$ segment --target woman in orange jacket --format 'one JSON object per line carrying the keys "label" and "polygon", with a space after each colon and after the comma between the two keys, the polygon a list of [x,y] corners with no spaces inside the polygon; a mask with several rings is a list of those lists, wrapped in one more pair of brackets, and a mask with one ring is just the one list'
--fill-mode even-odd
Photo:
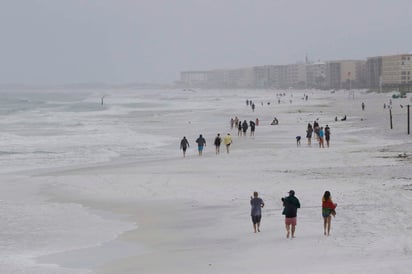
{"label": "woman in orange jacket", "polygon": [[322,199],[322,215],[324,219],[324,235],[329,235],[330,233],[331,222],[332,216],[336,215],[335,207],[336,209],[337,204],[332,201],[330,192],[329,191],[325,191],[325,192]]}

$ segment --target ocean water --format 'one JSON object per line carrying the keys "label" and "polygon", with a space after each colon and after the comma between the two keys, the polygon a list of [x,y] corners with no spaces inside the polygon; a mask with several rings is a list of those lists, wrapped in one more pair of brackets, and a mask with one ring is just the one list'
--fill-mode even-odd
{"label": "ocean water", "polygon": [[210,94],[185,90],[112,90],[32,89],[20,90],[3,88],[0,92],[0,185],[0,247],[0,273],[87,273],[97,262],[91,264],[78,258],[78,264],[68,261],[59,266],[53,264],[53,257],[49,254],[69,254],[70,250],[88,253],[100,245],[100,250],[118,250],[118,255],[137,254],[142,250],[137,246],[125,246],[119,243],[107,244],[126,230],[136,229],[138,225],[118,216],[109,218],[106,213],[93,211],[79,204],[55,202],[42,195],[43,190],[54,186],[53,176],[37,176],[48,172],[110,163],[123,163],[145,161],[152,159],[181,157],[179,146],[183,133],[187,135],[190,143],[200,134],[215,126],[223,117],[221,113],[216,113],[216,108],[224,107],[230,110],[224,96],[218,93]]}
{"label": "ocean water", "polygon": [[[139,247],[124,246],[118,243],[113,246],[104,243],[113,239],[126,230],[135,229],[138,225],[117,217],[108,217],[106,213],[93,211],[78,204],[48,201],[40,193],[42,189],[53,183],[53,178],[37,177],[32,175],[58,169],[62,170],[110,162],[125,162],[162,156],[168,148],[176,150],[173,138],[167,135],[167,118],[170,113],[167,109],[175,109],[174,102],[167,96],[158,100],[156,91],[104,90],[40,90],[0,90],[0,98],[0,179],[0,247],[0,273],[87,273],[90,266],[85,263],[73,266],[67,263],[73,270],[51,264],[52,259],[43,259],[42,264],[35,258],[69,251],[83,249],[85,253],[90,252],[90,248],[100,246],[110,250],[115,248],[120,256],[123,252],[136,254],[140,252]],[[100,100],[104,95],[104,105]]]}
{"label": "ocean water", "polygon": [[[2,91],[0,105],[0,126],[2,130],[0,137],[0,173],[12,172],[45,168],[56,168],[105,162],[116,159],[147,157],[156,154],[156,147],[168,145],[167,137],[163,138],[159,137],[156,131],[163,118],[164,114],[156,112],[156,108],[164,108],[168,104],[172,105],[171,100],[154,100],[155,95],[148,91],[135,92],[131,91],[106,91],[38,90],[29,91]],[[105,96],[103,106],[101,102],[101,96]],[[153,124],[152,128],[146,124]]]}

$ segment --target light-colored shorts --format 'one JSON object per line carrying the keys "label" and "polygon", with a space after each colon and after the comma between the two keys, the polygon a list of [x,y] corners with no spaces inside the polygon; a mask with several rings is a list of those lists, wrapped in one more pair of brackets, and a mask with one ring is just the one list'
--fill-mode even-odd
{"label": "light-colored shorts", "polygon": [[297,223],[297,217],[292,217],[294,218],[285,218],[285,224],[288,225],[296,225]]}

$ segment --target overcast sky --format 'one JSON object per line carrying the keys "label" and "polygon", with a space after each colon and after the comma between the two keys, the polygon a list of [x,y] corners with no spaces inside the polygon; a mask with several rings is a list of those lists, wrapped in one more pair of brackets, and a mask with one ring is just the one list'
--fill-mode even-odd
{"label": "overcast sky", "polygon": [[180,78],[180,71],[222,68],[234,68],[270,64],[286,64],[304,61],[306,53],[311,60],[358,59],[380,55],[412,52],[412,0],[406,0],[236,0],[0,0],[0,84],[16,83],[25,84],[53,84],[99,82],[107,83],[148,82],[170,83]]}

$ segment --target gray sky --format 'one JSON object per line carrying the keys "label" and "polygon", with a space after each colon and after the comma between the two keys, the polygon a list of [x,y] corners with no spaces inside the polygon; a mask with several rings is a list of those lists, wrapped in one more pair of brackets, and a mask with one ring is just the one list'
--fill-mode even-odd
{"label": "gray sky", "polygon": [[412,52],[412,0],[406,0],[249,0],[0,0],[0,84],[18,83],[23,84],[54,84],[96,82],[113,83],[136,82],[153,82],[168,83],[178,79],[180,71],[222,68],[234,68],[270,64],[286,64],[304,60],[306,53],[312,60],[353,59],[379,55]]}

